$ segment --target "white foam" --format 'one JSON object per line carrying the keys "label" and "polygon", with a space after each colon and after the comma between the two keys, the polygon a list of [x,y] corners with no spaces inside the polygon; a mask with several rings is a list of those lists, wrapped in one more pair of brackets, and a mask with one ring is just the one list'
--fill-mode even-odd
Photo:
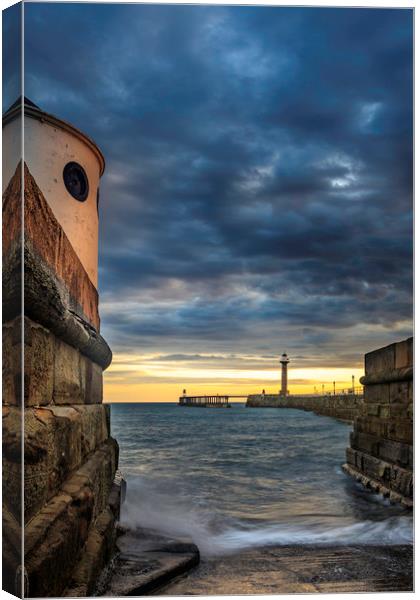
{"label": "white foam", "polygon": [[411,544],[413,539],[413,527],[411,515],[407,514],[392,516],[379,521],[368,520],[339,526],[319,522],[307,516],[294,523],[272,523],[263,527],[226,517],[210,514],[206,508],[193,503],[186,495],[175,489],[169,494],[167,489],[163,492],[155,487],[140,480],[130,482],[128,498],[123,511],[123,524],[132,527],[148,528],[170,536],[191,538],[203,555],[211,556],[235,552],[243,549],[271,545],[314,544],[381,544]]}

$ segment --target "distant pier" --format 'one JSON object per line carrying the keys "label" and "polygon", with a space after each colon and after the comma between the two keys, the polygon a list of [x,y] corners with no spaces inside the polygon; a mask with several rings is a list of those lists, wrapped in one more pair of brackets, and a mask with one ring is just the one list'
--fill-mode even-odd
{"label": "distant pier", "polygon": [[211,395],[199,396],[184,396],[184,395],[179,398],[179,406],[196,407],[225,408],[229,408],[232,406],[229,402],[229,398],[247,398],[247,395],[222,395],[224,396],[217,395],[209,396]]}

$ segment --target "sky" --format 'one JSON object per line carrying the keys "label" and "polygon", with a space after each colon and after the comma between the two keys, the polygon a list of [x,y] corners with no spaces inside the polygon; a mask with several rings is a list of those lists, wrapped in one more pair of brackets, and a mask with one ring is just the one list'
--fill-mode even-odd
{"label": "sky", "polygon": [[[99,278],[101,331],[113,350],[114,362],[105,374],[106,401],[176,401],[184,387],[189,394],[275,392],[280,388],[279,354],[286,352],[290,355],[289,391],[306,392],[350,385],[351,375],[362,376],[364,353],[412,335],[412,14],[410,10],[195,6],[68,4],[25,4],[25,95],[46,111],[71,122],[96,140],[108,162],[101,186]],[[6,59],[4,108],[17,96],[12,66]]]}

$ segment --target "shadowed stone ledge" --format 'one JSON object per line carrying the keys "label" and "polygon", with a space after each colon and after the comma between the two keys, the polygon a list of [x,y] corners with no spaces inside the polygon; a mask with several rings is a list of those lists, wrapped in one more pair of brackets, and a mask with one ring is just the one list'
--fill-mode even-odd
{"label": "shadowed stone ledge", "polygon": [[97,590],[98,595],[113,596],[142,596],[154,592],[175,578],[189,571],[199,563],[200,557],[198,547],[189,541],[167,538],[146,530],[137,530],[135,531],[126,531],[119,539],[117,543],[119,551],[112,564],[105,582],[102,587]]}
{"label": "shadowed stone ledge", "polygon": [[[24,276],[25,298],[25,316],[42,325],[63,341],[77,349],[104,369],[108,367],[112,360],[112,353],[107,343],[94,327],[79,314],[78,304],[69,296],[68,290],[62,282],[34,249],[30,240],[25,239],[24,250],[24,257],[25,269]],[[19,251],[9,254],[3,265],[3,321],[10,321],[19,316],[21,311],[21,287],[20,283],[21,273],[21,255]]]}
{"label": "shadowed stone ledge", "polygon": [[[25,530],[25,566],[28,574],[29,596],[36,597],[61,596],[65,586],[70,582],[74,568],[80,559],[83,549],[100,515],[109,507],[112,484],[118,460],[118,444],[109,437],[65,483],[57,494],[28,523]],[[97,555],[100,563],[101,556]]]}

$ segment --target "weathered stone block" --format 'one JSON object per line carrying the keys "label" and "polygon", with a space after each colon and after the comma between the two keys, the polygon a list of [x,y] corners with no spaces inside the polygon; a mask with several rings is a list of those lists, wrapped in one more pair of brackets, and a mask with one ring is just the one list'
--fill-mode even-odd
{"label": "weathered stone block", "polygon": [[413,420],[413,405],[412,403],[407,406],[407,417],[411,420]]}
{"label": "weathered stone block", "polygon": [[85,380],[85,403],[90,404],[101,403],[103,395],[103,379],[102,368],[89,360],[87,358],[84,362],[84,372],[82,363],[82,370]]}
{"label": "weathered stone block", "polygon": [[3,503],[9,510],[13,517],[19,520],[21,515],[22,483],[22,466],[23,462],[22,449],[22,409],[18,407],[3,406],[2,411],[2,437],[3,444],[2,467],[3,499]]}
{"label": "weathered stone block", "polygon": [[[27,570],[29,582],[29,597],[59,596],[71,579],[72,573],[90,532],[90,528],[99,514],[106,509],[108,496],[105,497],[106,490],[110,491],[117,459],[118,449],[116,442],[111,439],[104,443],[66,483],[58,494],[54,496],[30,522],[25,529],[25,566]],[[105,481],[104,477],[110,475],[110,480]]]}
{"label": "weathered stone block", "polygon": [[413,424],[411,419],[405,418],[396,418],[388,423],[387,430],[385,437],[391,440],[404,442],[412,445],[413,441]]}
{"label": "weathered stone block", "polygon": [[2,359],[2,400],[4,405],[22,405],[21,376],[22,332],[22,321],[20,316],[13,320],[3,324]]}
{"label": "weathered stone block", "polygon": [[367,415],[368,416],[376,417],[380,416],[380,405],[376,404],[365,404],[363,407],[363,413]]}
{"label": "weathered stone block", "polygon": [[367,454],[363,454],[363,472],[367,475],[378,481],[388,481],[390,476],[390,469],[391,465],[381,460]]}
{"label": "weathered stone block", "polygon": [[350,435],[351,447],[374,455],[378,455],[378,449],[380,441],[380,438],[373,436],[369,434],[358,432],[352,432]]}
{"label": "weathered stone block", "polygon": [[379,408],[379,417],[382,418],[388,418],[390,415],[391,414],[391,410],[389,406],[384,405],[380,405]]}
{"label": "weathered stone block", "polygon": [[407,470],[402,468],[395,465],[390,466],[390,475],[389,484],[391,489],[396,492],[407,498],[412,498],[413,494],[413,474],[411,470]]}
{"label": "weathered stone block", "polygon": [[374,385],[369,385],[365,386],[364,393],[364,402],[367,403],[385,404],[389,403],[390,399],[390,384],[376,384]]}
{"label": "weathered stone block", "polygon": [[395,368],[395,362],[396,344],[392,344],[390,345],[368,353],[365,356],[365,374],[368,375],[378,372],[387,371]]}
{"label": "weathered stone block", "polygon": [[[81,406],[75,407],[51,405],[47,407],[25,409],[24,426],[25,464],[24,472],[25,514],[26,521],[39,511],[44,505],[59,489],[65,479],[101,444],[109,438],[109,408],[103,405]],[[21,410],[15,407],[3,407],[3,433],[5,445],[3,468],[3,483],[7,488],[11,506],[10,510],[19,512],[21,483],[20,437],[21,429]]]}
{"label": "weathered stone block", "polygon": [[363,468],[363,453],[357,450],[351,448],[347,448],[346,452],[347,454],[347,462],[355,467],[362,472]]}
{"label": "weathered stone block", "polygon": [[381,458],[393,464],[397,464],[407,468],[409,461],[409,446],[401,443],[388,440],[381,440],[378,446],[377,451],[377,455]]}
{"label": "weathered stone block", "polygon": [[395,344],[395,368],[401,368],[408,367],[413,365],[413,337],[403,341]]}
{"label": "weathered stone block", "polygon": [[410,382],[406,381],[401,382],[394,382],[390,383],[389,388],[389,395],[391,403],[410,403]]}
{"label": "weathered stone block", "polygon": [[356,453],[353,448],[348,447],[346,450],[346,459],[349,464],[353,466],[356,466]]}
{"label": "weathered stone block", "polygon": [[113,438],[108,438],[81,467],[70,481],[66,481],[62,487],[63,491],[72,495],[78,490],[83,483],[89,486],[92,491],[94,499],[93,519],[106,507],[118,462],[118,445]]}
{"label": "weathered stone block", "polygon": [[24,367],[25,385],[25,405],[29,406],[50,404],[52,402],[54,381],[54,363],[55,355],[54,338],[50,332],[43,327],[25,319],[25,342],[24,346],[25,358]]}
{"label": "weathered stone block", "polygon": [[92,518],[93,495],[87,489],[81,492],[77,499],[65,494],[59,494],[35,518],[25,530],[25,566],[28,576],[30,597],[41,597],[60,596],[63,589],[70,577],[81,549],[85,543]]}
{"label": "weathered stone block", "polygon": [[82,386],[81,365],[80,366],[81,358],[80,353],[74,348],[56,338],[55,343],[54,382],[53,400],[55,404],[80,404],[84,403],[85,397],[85,391]]}
{"label": "weathered stone block", "polygon": [[[72,346],[60,340],[49,331],[26,318],[25,323],[25,406],[38,406],[54,404],[64,405],[71,404],[96,404],[102,402],[102,368]],[[16,390],[19,390],[18,369],[10,363],[6,363],[6,378],[8,382],[8,395],[10,403],[17,404]]]}
{"label": "weathered stone block", "polygon": [[408,461],[407,468],[411,471],[413,471],[414,464],[413,455],[413,447],[414,446],[410,445],[408,447]]}
{"label": "weathered stone block", "polygon": [[413,402],[413,381],[409,381],[408,390],[408,396],[411,403]]}
{"label": "weathered stone block", "polygon": [[389,413],[392,418],[404,419],[405,418],[411,419],[412,415],[412,404],[405,404],[395,403],[389,406],[389,410],[390,408],[390,413]]}
{"label": "weathered stone block", "polygon": [[354,431],[366,433],[380,437],[386,437],[388,429],[388,419],[381,419],[378,417],[367,417],[357,417],[354,423]]}
{"label": "weathered stone block", "polygon": [[109,508],[106,508],[98,517],[91,529],[87,540],[82,552],[81,557],[72,574],[68,587],[62,596],[69,597],[84,597],[93,596],[95,589],[95,584],[99,576],[104,565],[108,563],[112,556],[115,544],[116,535],[115,526],[115,517]]}
{"label": "weathered stone block", "polygon": [[82,456],[85,457],[93,451],[100,444],[110,436],[109,406],[99,404],[90,406],[74,406],[73,409],[80,415],[81,435],[81,448]]}

